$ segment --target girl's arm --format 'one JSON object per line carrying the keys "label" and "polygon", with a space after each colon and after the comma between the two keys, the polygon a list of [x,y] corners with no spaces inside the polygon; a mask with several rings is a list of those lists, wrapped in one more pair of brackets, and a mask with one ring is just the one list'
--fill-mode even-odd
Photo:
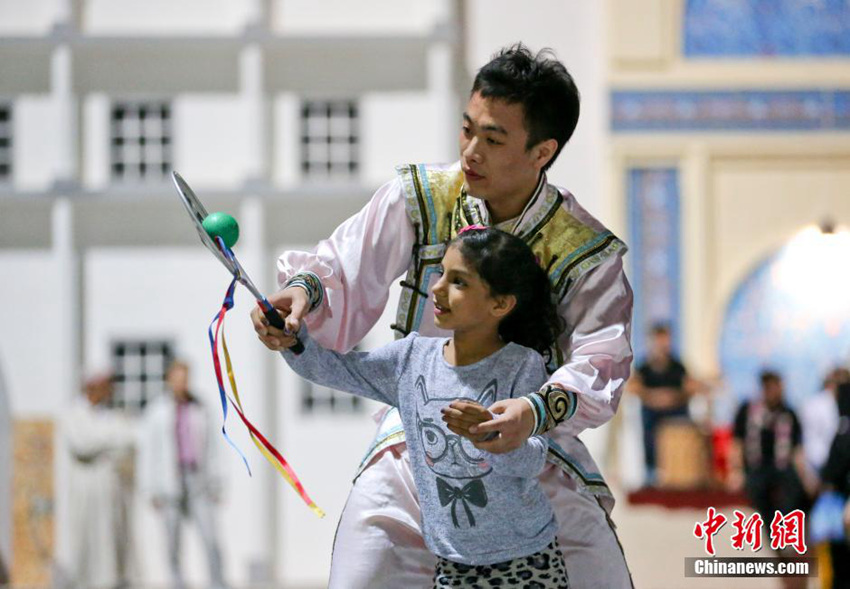
{"label": "girl's arm", "polygon": [[507,453],[496,454],[485,451],[487,459],[494,471],[501,475],[525,478],[535,478],[541,473],[546,463],[548,448],[548,443],[546,439],[540,436],[531,436],[517,449]]}
{"label": "girl's arm", "polygon": [[398,402],[397,382],[400,372],[399,368],[405,361],[415,335],[391,343],[369,352],[351,352],[343,354],[324,348],[308,335],[306,329],[302,329],[299,335],[304,345],[304,351],[298,356],[288,350],[282,351],[281,355],[295,372],[311,382],[338,390],[397,406]]}

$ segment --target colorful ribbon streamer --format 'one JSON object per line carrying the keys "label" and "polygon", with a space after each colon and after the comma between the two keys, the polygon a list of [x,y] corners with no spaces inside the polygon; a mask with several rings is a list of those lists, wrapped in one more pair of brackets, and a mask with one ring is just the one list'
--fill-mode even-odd
{"label": "colorful ribbon streamer", "polygon": [[227,399],[222,376],[221,367],[217,351],[218,345],[218,334],[226,312],[233,307],[233,297],[237,280],[234,278],[227,289],[223,305],[219,312],[215,316],[209,327],[208,332],[209,339],[212,350],[213,361],[219,390],[223,415],[221,431],[227,441],[234,450],[239,454],[243,461],[250,477],[252,473],[246,457],[231,439],[226,432],[227,409]]}
{"label": "colorful ribbon streamer", "polygon": [[[242,406],[224,333],[224,321],[226,312],[232,308],[234,304],[233,297],[236,280],[235,278],[227,290],[223,304],[210,326],[210,339],[216,376],[220,393],[225,422],[227,415],[227,399],[231,404],[248,430],[251,439],[260,452],[275,468],[286,481],[298,492],[302,499],[317,516],[324,517],[325,513],[309,496],[292,468],[280,453],[254,425],[246,417]],[[226,394],[218,352],[218,336],[221,332],[222,346],[228,378],[234,398],[230,398]],[[245,457],[228,436],[223,425],[222,432],[230,445],[240,454],[248,468],[248,464]],[[215,327],[215,331],[213,336],[213,323]]]}

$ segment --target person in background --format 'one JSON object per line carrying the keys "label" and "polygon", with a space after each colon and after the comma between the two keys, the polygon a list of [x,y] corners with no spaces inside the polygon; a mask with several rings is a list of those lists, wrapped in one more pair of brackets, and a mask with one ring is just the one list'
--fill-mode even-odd
{"label": "person in background", "polygon": [[802,447],[802,430],[796,414],[784,401],[782,377],[774,371],[766,370],[760,374],[761,392],[757,398],[741,405],[734,420],[733,433],[734,440],[730,457],[730,486],[732,490],[745,489],[752,505],[768,523],[776,510],[786,514],[796,509],[806,509],[809,497],[816,493],[818,482],[813,472],[807,467]]}
{"label": "person in background", "polygon": [[837,399],[837,390],[839,385],[850,381],[850,372],[845,368],[835,368],[829,373],[824,382],[823,389],[803,404],[800,411],[800,418],[803,434],[803,445],[806,458],[810,467],[819,472],[825,463],[839,424],[839,413]]}
{"label": "person in background", "polygon": [[214,506],[220,499],[220,481],[216,470],[217,462],[212,455],[213,448],[211,422],[204,407],[189,390],[189,365],[178,360],[172,363],[166,373],[167,394],[162,395],[152,402],[146,413],[141,432],[139,459],[139,477],[141,490],[151,501],[154,507],[163,517],[168,537],[167,550],[174,586],[178,589],[186,587],[181,568],[181,536],[184,519],[191,518],[196,525],[203,543],[209,566],[210,588],[221,589],[227,586],[224,580],[222,558],[215,527]]}
{"label": "person in background", "polygon": [[832,568],[832,589],[838,589],[850,586],[850,536],[847,532],[850,528],[850,461],[850,382],[845,381],[838,384],[835,388],[837,410],[839,414],[837,432],[831,444],[821,475],[824,491],[837,493],[844,502],[843,517],[844,530],[843,539],[834,539],[828,543]]}
{"label": "person in background", "polygon": [[88,589],[114,588],[127,586],[130,548],[129,501],[131,497],[126,478],[122,478],[122,467],[130,461],[136,435],[131,423],[121,412],[108,409],[113,393],[112,374],[101,372],[86,378],[82,393],[64,415],[61,426],[71,457],[69,476],[69,508],[72,543],[69,552],[71,574],[78,586]]}
{"label": "person in background", "polygon": [[657,478],[657,434],[662,424],[669,419],[688,419],[688,403],[691,396],[705,388],[701,383],[690,377],[680,359],[673,354],[671,329],[665,324],[656,324],[651,328],[648,357],[637,368],[629,382],[628,388],[639,396],[642,404],[641,410],[643,429],[643,438],[647,485],[655,485]]}

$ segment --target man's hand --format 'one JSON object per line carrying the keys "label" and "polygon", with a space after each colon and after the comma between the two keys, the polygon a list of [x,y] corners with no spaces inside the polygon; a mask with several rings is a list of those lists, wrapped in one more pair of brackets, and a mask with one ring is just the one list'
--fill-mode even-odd
{"label": "man's hand", "polygon": [[285,321],[286,327],[291,336],[281,330],[271,326],[259,307],[254,308],[251,313],[251,319],[255,330],[260,340],[269,350],[278,351],[289,348],[295,344],[296,340],[294,336],[300,328],[301,321],[309,310],[309,299],[304,289],[297,286],[293,286],[278,292],[268,298],[269,302],[276,308]]}
{"label": "man's hand", "polygon": [[[506,399],[495,403],[486,409],[477,404],[459,400],[452,403],[444,411],[443,419],[448,425],[450,430],[471,440],[477,448],[497,454],[510,452],[519,448],[530,436],[534,423],[534,417],[531,406],[523,399]],[[485,442],[492,432],[498,433],[498,437]],[[488,411],[496,417],[491,419],[487,413]]]}

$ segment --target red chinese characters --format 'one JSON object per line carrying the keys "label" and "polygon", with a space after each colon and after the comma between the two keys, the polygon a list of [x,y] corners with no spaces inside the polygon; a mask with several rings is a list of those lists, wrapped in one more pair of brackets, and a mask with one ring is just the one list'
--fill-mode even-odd
{"label": "red chinese characters", "polygon": [[723,515],[718,513],[714,507],[707,508],[707,517],[706,521],[696,524],[694,528],[693,533],[696,538],[705,540],[705,547],[706,553],[712,556],[716,554],[714,546],[714,537],[725,524],[728,519]]}
{"label": "red chinese characters", "polygon": [[762,546],[762,527],[764,523],[762,517],[757,513],[752,514],[748,519],[742,512],[735,510],[734,513],[735,519],[732,523],[735,532],[732,537],[732,547],[737,550],[743,550],[744,544],[749,545],[753,552],[758,552]]}
{"label": "red chinese characters", "polygon": [[789,546],[793,547],[799,555],[805,554],[807,550],[805,539],[805,516],[804,512],[798,509],[791,512],[784,516],[778,511],[776,511],[770,526],[771,542],[771,548],[775,550],[781,550]]}
{"label": "red chinese characters", "polygon": [[[770,548],[778,552],[791,546],[798,554],[803,555],[807,552],[805,537],[805,513],[798,509],[783,516],[781,512],[776,511],[769,528],[770,538]],[[733,549],[741,551],[748,545],[753,552],[759,552],[762,547],[762,539],[765,522],[760,513],[754,513],[747,517],[742,511],[734,510],[734,519],[731,524],[734,531],[731,537],[731,545]],[[696,523],[693,530],[694,537],[704,541],[705,552],[711,556],[716,556],[714,537],[729,520],[713,507],[708,507],[706,521]]]}

